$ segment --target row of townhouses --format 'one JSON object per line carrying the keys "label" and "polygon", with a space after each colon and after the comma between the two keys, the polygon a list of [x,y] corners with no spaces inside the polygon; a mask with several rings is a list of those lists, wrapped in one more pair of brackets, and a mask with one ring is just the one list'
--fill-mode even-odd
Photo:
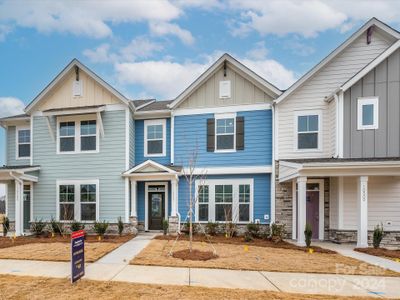
{"label": "row of townhouses", "polygon": [[[6,165],[0,168],[0,182],[7,184],[7,213],[17,236],[25,233],[34,219],[91,222],[104,220],[115,224],[120,216],[128,226],[146,230],[160,230],[164,219],[169,220],[172,231],[187,220],[190,188],[198,195],[194,208],[194,220],[199,223],[231,221],[239,225],[254,222],[267,225],[273,222],[285,224],[288,236],[303,245],[305,223],[312,225],[314,239],[339,241],[357,241],[359,246],[366,246],[375,225],[382,223],[386,232],[385,242],[394,244],[400,242],[400,33],[376,19],[371,19],[356,32],[288,89],[283,92],[226,53],[179,95],[171,101],[131,100],[120,93],[75,58],[26,108],[25,114],[3,118],[0,123],[6,129]],[[186,178],[188,174],[195,174],[197,179],[190,185]]]}

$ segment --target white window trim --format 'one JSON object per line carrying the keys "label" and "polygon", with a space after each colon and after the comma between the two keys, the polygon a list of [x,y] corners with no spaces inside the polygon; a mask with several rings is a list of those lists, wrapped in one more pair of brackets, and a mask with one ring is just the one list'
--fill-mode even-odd
{"label": "white window trim", "polygon": [[[363,130],[378,129],[379,127],[379,98],[377,97],[361,97],[357,98],[357,130]],[[374,123],[371,125],[363,125],[362,122],[362,109],[364,105],[370,105],[372,104],[373,106],[373,113]]]}
{"label": "white window trim", "polygon": [[99,204],[100,200],[99,195],[100,195],[99,190],[99,179],[94,179],[90,180],[56,180],[56,192],[57,196],[56,207],[56,219],[61,222],[66,223],[72,222],[73,221],[60,220],[60,202],[59,195],[60,185],[74,185],[75,187],[74,215],[74,220],[81,222],[88,223],[94,223],[94,221],[82,221],[81,216],[80,185],[91,184],[96,185],[96,221],[99,221]]}
{"label": "white window trim", "polygon": [[[215,185],[232,185],[233,198],[232,207],[232,222],[236,224],[247,224],[253,222],[254,218],[254,213],[253,209],[254,205],[254,180],[251,178],[245,178],[243,179],[224,179],[196,180],[195,185],[195,199],[198,200],[198,192],[199,186],[203,185],[207,185],[209,186],[208,217],[208,221],[199,221],[198,215],[199,209],[199,201],[196,201],[195,208],[195,222],[198,223],[216,222],[215,219]],[[249,221],[245,221],[239,222],[239,185],[246,185],[246,184],[250,185]],[[218,221],[218,223],[226,223],[226,221]]]}
{"label": "white window trim", "polygon": [[[166,156],[166,119],[156,119],[152,120],[144,120],[144,157],[162,157]],[[162,145],[162,153],[153,154],[149,154],[148,152],[148,148],[147,143],[148,142],[147,137],[147,127],[153,125],[162,125],[163,130]]]}
{"label": "white window trim", "polygon": [[[321,152],[322,150],[322,110],[304,110],[302,111],[295,111],[294,118],[294,138],[293,140],[295,141],[294,148],[295,152]],[[298,117],[303,116],[308,116],[311,115],[318,115],[318,148],[310,149],[299,149],[298,146]]]}
{"label": "white window trim", "polygon": [[[25,160],[31,159],[32,155],[32,134],[30,126],[16,126],[16,150],[15,148],[16,154],[16,160]],[[29,142],[30,148],[30,156],[22,157],[19,156],[19,131],[23,131],[21,130],[29,130],[30,132],[30,144]],[[26,143],[21,143],[24,144],[28,144]]]}
{"label": "white window trim", "polygon": [[[217,153],[225,153],[236,152],[236,118],[237,114],[235,113],[225,113],[221,114],[215,114],[214,117],[215,122],[214,134],[214,143],[215,147],[214,152]],[[233,149],[217,149],[217,136],[219,135],[232,135],[230,134],[219,134],[217,135],[217,120],[222,119],[230,119],[228,118],[233,118],[234,120],[234,130],[233,134],[234,140],[233,145]]]}
{"label": "white window trim", "polygon": [[[100,149],[99,136],[99,121],[94,113],[87,115],[71,116],[57,117],[57,127],[56,129],[57,133],[57,154],[82,154],[99,153]],[[81,134],[80,129],[81,125],[81,121],[90,121],[95,119],[96,123],[96,150],[81,151]],[[75,122],[75,151],[60,151],[60,122]]]}

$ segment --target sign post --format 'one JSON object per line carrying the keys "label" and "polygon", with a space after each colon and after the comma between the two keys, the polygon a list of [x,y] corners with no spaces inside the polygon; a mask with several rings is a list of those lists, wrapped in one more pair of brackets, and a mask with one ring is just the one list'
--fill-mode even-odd
{"label": "sign post", "polygon": [[85,275],[85,270],[84,247],[84,234],[85,236],[84,230],[80,230],[78,231],[72,232],[71,237],[71,283],[75,282]]}

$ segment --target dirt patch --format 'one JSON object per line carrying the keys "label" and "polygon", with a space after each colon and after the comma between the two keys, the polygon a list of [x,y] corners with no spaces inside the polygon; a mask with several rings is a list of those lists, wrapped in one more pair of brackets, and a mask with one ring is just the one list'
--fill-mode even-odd
{"label": "dirt patch", "polygon": [[[12,259],[29,260],[52,261],[70,261],[71,251],[71,247],[69,243],[53,242],[55,243],[32,243],[13,247],[3,248],[0,252],[0,259]],[[96,242],[91,242],[89,243],[85,243],[85,262],[94,262],[113,250],[119,247],[122,243]]]}
{"label": "dirt patch", "polygon": [[325,299],[340,300],[348,299],[351,300],[359,300],[376,299],[367,297],[348,297],[317,295],[310,295],[249,290],[241,289],[228,289],[162,285],[138,284],[118,282],[108,282],[84,280],[78,282],[72,285],[68,279],[55,279],[35,277],[0,275],[0,299],[10,299],[96,299],[153,299],[157,298],[170,299],[245,299],[298,300],[321,300]]}
{"label": "dirt patch", "polygon": [[[42,235],[38,237],[34,236],[23,236],[14,238],[6,237],[0,237],[0,249],[22,245],[37,243],[70,243],[70,235],[61,236],[57,235],[53,237],[47,235]],[[134,238],[134,235],[125,235],[121,236],[115,235],[107,235],[103,237],[101,241],[98,240],[98,236],[92,235],[86,235],[85,240],[86,243],[96,242],[105,243],[115,243],[119,244],[124,243]]]}
{"label": "dirt patch", "polygon": [[360,252],[371,255],[387,258],[393,260],[400,262],[400,250],[391,250],[384,248],[377,248],[379,249],[371,248],[356,248],[353,250]]}
{"label": "dirt patch", "polygon": [[[219,235],[215,236],[195,235],[193,237],[193,241],[202,242],[206,242],[210,241],[213,243],[217,243],[237,245],[248,245],[260,247],[276,248],[285,249],[296,250],[304,252],[308,252],[308,248],[306,247],[297,246],[297,245],[283,241],[279,242],[274,242],[268,239],[255,239],[250,242],[245,242],[243,237],[236,237],[228,238]],[[314,251],[318,253],[333,254],[337,254],[337,252],[327,249],[311,245],[311,247]],[[167,236],[161,235],[155,237],[155,239],[162,240],[174,240],[177,238],[174,236]],[[181,235],[178,240],[188,241],[189,237],[186,235]]]}
{"label": "dirt patch", "polygon": [[130,263],[137,265],[147,265],[179,267],[218,268],[224,269],[287,272],[323,273],[340,274],[368,275],[385,276],[400,276],[400,274],[395,272],[367,264],[358,260],[337,254],[317,253],[307,253],[303,251],[288,249],[253,246],[254,245],[238,245],[222,243],[216,243],[211,245],[205,242],[193,242],[193,248],[202,251],[214,251],[213,247],[215,248],[218,258],[205,261],[184,260],[170,256],[168,253],[188,249],[188,241],[179,241],[173,246],[174,242],[170,240],[152,240],[150,244],[137,255]]}
{"label": "dirt patch", "polygon": [[173,253],[172,257],[177,258],[184,260],[204,261],[205,261],[218,258],[219,257],[212,252],[210,251],[202,251],[195,249],[191,251],[188,249],[178,251],[174,252]]}

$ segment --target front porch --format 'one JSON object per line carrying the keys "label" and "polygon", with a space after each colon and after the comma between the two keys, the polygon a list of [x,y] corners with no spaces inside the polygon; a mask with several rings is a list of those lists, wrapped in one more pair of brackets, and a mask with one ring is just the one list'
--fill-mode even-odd
{"label": "front porch", "polygon": [[170,233],[179,231],[180,216],[178,210],[178,189],[179,175],[181,168],[173,166],[165,166],[153,161],[149,160],[134,167],[122,175],[129,180],[130,196],[130,220],[137,228],[145,231],[154,230],[163,230],[163,220],[168,220]]}
{"label": "front porch", "polygon": [[[280,161],[279,166],[279,184],[291,185],[292,215],[291,225],[293,239],[300,245],[305,245],[304,230],[306,223],[310,223],[313,229],[313,238],[320,240],[331,240],[337,242],[357,242],[357,247],[367,247],[372,238],[372,232],[375,226],[382,224],[386,234],[383,243],[400,245],[400,159],[311,159],[309,160],[300,160]],[[328,183],[328,190],[325,189]]]}
{"label": "front porch", "polygon": [[[30,230],[29,229],[32,218],[33,184],[38,182],[38,177],[29,173],[41,170],[39,166],[26,166],[4,166],[0,168],[0,183],[6,184],[7,189],[6,192],[6,214],[10,220],[14,225],[14,231],[16,236],[20,236],[24,234],[24,231]],[[13,204],[13,209],[11,212],[9,206]],[[13,212],[13,215],[9,213]]]}

